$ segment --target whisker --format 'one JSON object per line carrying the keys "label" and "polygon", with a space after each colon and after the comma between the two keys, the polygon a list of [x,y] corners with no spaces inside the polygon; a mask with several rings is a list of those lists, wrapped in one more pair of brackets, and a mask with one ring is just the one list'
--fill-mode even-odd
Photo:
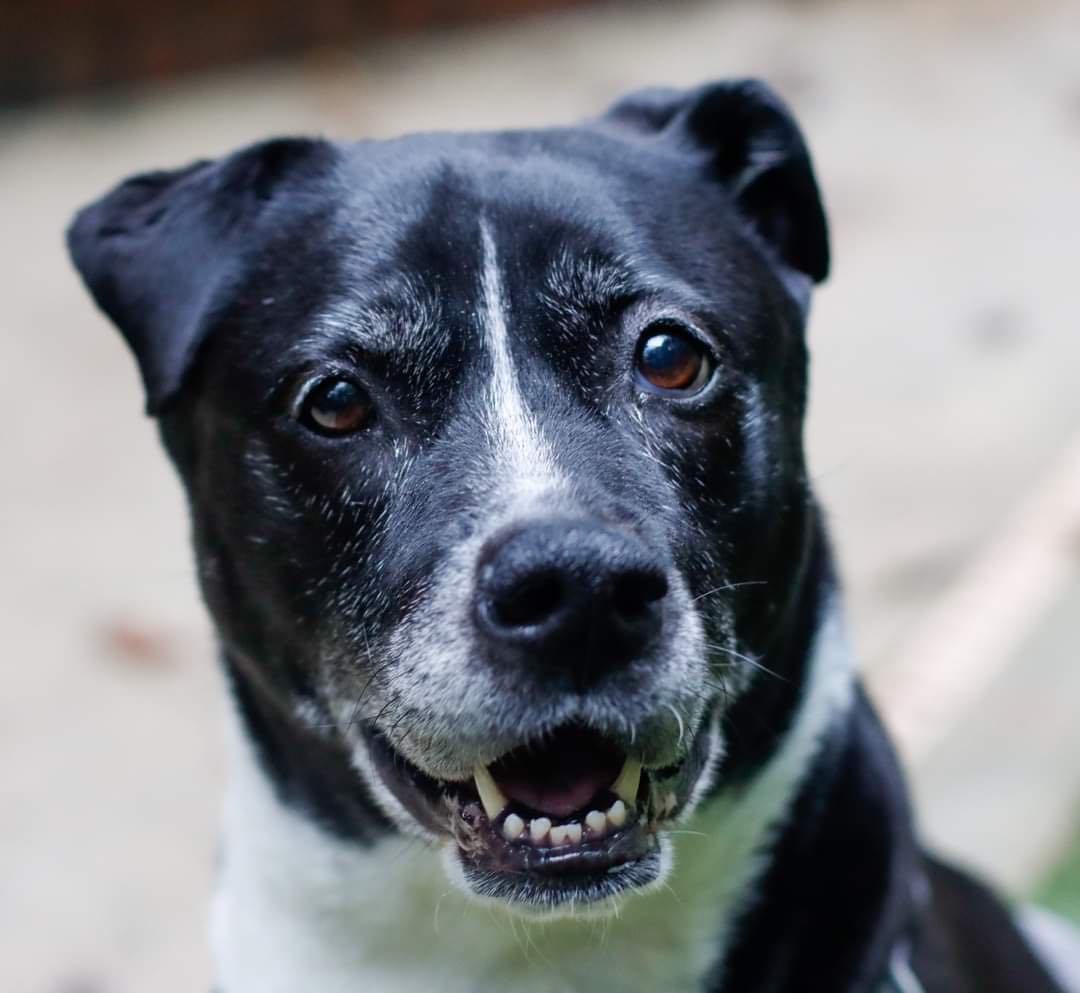
{"label": "whisker", "polygon": [[784,682],[790,681],[785,676],[772,670],[756,659],[751,656],[740,653],[726,646],[709,643],[708,648],[712,651],[720,652],[740,662],[746,663],[754,668],[767,674]]}
{"label": "whisker", "polygon": [[451,894],[451,890],[444,890],[437,900],[434,908],[433,921],[433,928],[434,932],[437,936],[441,936],[439,917],[439,912],[444,899]]}
{"label": "whisker", "polygon": [[755,581],[744,581],[725,584],[704,592],[692,598],[692,602],[696,602],[719,593],[733,591],[747,586],[768,585],[768,580],[759,580]]}
{"label": "whisker", "polygon": [[685,735],[685,728],[683,720],[677,709],[671,703],[665,702],[665,706],[674,716],[678,726],[679,731],[677,747],[682,745]]}
{"label": "whisker", "polygon": [[669,894],[675,901],[677,903],[681,905],[683,904],[683,900],[670,882],[665,881],[661,884],[661,888]]}

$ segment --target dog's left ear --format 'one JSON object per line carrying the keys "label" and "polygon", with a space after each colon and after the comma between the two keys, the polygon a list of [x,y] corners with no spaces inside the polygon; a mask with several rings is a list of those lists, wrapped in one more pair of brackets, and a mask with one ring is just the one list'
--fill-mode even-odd
{"label": "dog's left ear", "polygon": [[779,97],[765,84],[756,80],[737,80],[710,84],[691,90],[650,89],[628,95],[611,108],[605,119],[630,127],[703,158],[711,176],[728,190],[736,208],[785,266],[817,283],[825,279],[830,268],[827,224],[808,149],[793,116]]}
{"label": "dog's left ear", "polygon": [[145,173],[130,178],[78,213],[66,233],[72,260],[100,308],[120,330],[136,357],[146,390],[148,413],[159,414],[178,393],[199,349],[246,270],[264,218],[280,201],[289,176],[322,168],[332,157],[332,145],[318,140],[296,138],[262,142],[215,162],[202,161],[176,170]]}

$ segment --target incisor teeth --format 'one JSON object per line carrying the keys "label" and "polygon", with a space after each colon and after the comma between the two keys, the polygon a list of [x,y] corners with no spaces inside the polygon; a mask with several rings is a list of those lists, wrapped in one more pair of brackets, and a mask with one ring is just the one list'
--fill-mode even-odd
{"label": "incisor teeth", "polygon": [[552,826],[552,822],[547,817],[541,817],[532,820],[529,825],[529,832],[531,840],[535,843],[540,843],[548,839]]}
{"label": "incisor teeth", "polygon": [[627,817],[627,808],[622,800],[616,800],[607,811],[606,817],[608,822],[616,828],[620,828],[625,824]]}
{"label": "incisor teeth", "polygon": [[607,824],[607,817],[602,811],[593,810],[588,813],[585,819],[585,825],[594,836],[601,836],[606,832]]}
{"label": "incisor teeth", "polygon": [[506,818],[503,825],[502,832],[507,841],[513,841],[519,838],[525,830],[525,822],[521,817],[511,812]]}
{"label": "incisor teeth", "polygon": [[477,765],[474,770],[474,779],[476,788],[489,821],[493,821],[505,808],[508,804],[508,800],[502,793],[487,768],[482,765]]}
{"label": "incisor teeth", "polygon": [[556,847],[569,843],[569,825],[557,825],[550,828],[550,837],[552,845]]}
{"label": "incisor teeth", "polygon": [[635,805],[641,777],[642,767],[641,763],[628,757],[614,784],[611,788],[613,792],[629,806]]}
{"label": "incisor teeth", "polygon": [[572,822],[564,825],[564,836],[567,843],[574,845],[579,844],[582,839],[583,830],[581,824],[576,822]]}

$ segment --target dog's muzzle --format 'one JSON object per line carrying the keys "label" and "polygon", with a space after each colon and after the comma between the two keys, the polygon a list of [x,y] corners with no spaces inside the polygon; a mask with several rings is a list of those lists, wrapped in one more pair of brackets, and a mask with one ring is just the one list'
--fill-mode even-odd
{"label": "dog's muzzle", "polygon": [[[631,668],[654,656],[662,642],[669,591],[667,567],[632,534],[603,524],[548,521],[509,529],[486,543],[478,557],[471,610],[475,638],[486,664],[506,675],[520,674],[522,693],[541,692],[579,714],[552,727],[522,727],[520,736],[491,761],[473,766],[470,777],[439,779],[427,774],[391,744],[390,736],[371,726],[365,738],[372,768],[403,809],[429,834],[454,840],[465,881],[477,893],[515,903],[552,908],[568,903],[591,903],[660,878],[662,831],[684,810],[709,760],[714,731],[707,720],[685,736],[682,719],[669,705],[638,725],[589,720],[590,706],[600,695],[617,700]],[[656,728],[667,728],[664,748],[656,749]]]}

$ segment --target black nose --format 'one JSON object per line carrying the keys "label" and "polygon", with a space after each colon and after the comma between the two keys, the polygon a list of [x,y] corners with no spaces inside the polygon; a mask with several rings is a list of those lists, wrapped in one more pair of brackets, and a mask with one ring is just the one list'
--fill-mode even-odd
{"label": "black nose", "polygon": [[540,665],[564,671],[580,686],[636,658],[656,640],[661,630],[664,598],[669,587],[663,566],[634,536],[606,527],[582,523],[544,522],[520,529],[485,549],[479,566],[475,608],[477,627],[497,660],[513,664]]}

